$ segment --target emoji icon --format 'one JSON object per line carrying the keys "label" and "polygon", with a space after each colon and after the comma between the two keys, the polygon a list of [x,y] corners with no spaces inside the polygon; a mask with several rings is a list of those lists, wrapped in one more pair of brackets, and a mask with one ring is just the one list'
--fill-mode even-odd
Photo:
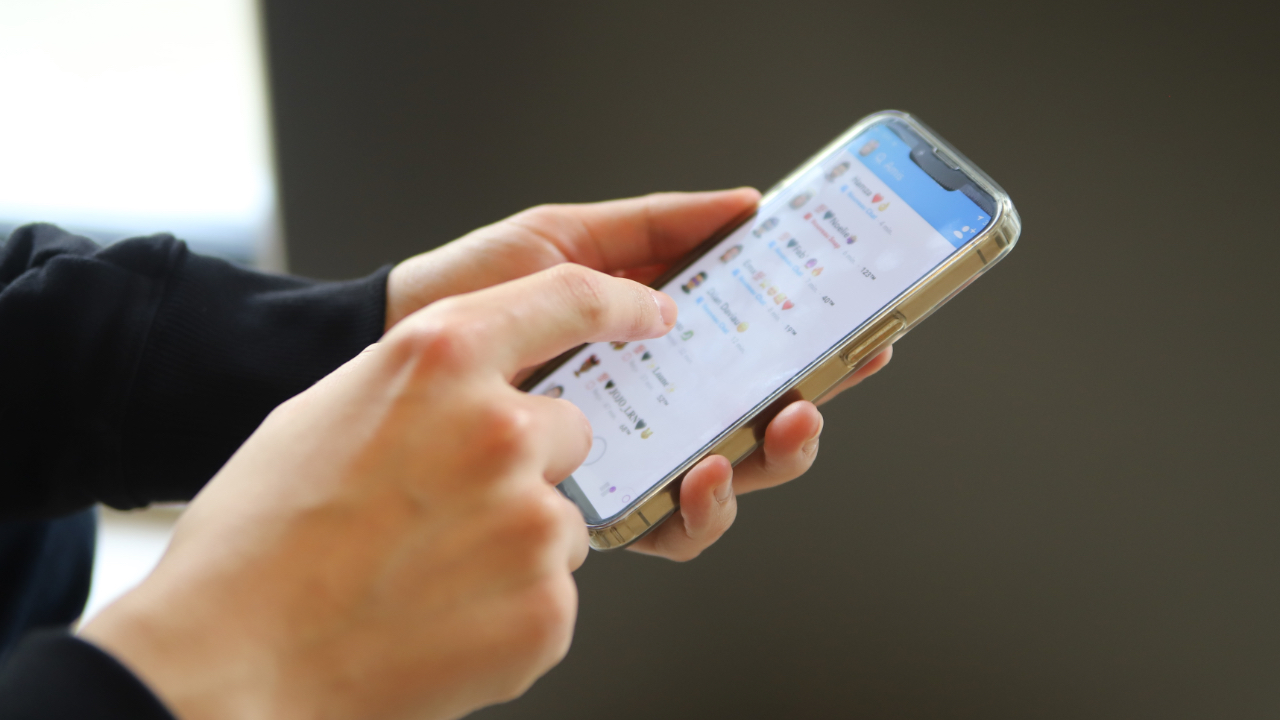
{"label": "emoji icon", "polygon": [[687,341],[692,338],[694,334],[694,330],[687,330],[682,335],[682,340]]}
{"label": "emoji icon", "polygon": [[778,293],[774,298],[775,304],[781,304],[788,299],[786,295],[782,293]]}
{"label": "emoji icon", "polygon": [[858,236],[854,235],[850,235],[846,240],[846,244],[850,245],[856,242]]}
{"label": "emoji icon", "polygon": [[767,291],[767,294],[771,296],[775,295],[777,293],[777,289],[776,286],[770,286]]}
{"label": "emoji icon", "polygon": [[817,267],[812,270],[812,275],[816,277],[817,276],[819,276],[822,272],[824,268],[822,267]]}
{"label": "emoji icon", "polygon": [[869,155],[877,149],[879,144],[877,140],[873,139],[865,143],[859,151],[859,156],[865,157]]}
{"label": "emoji icon", "polygon": [[561,385],[554,385],[544,390],[541,394],[548,397],[554,398],[558,398],[562,397],[565,388]]}
{"label": "emoji icon", "polygon": [[786,247],[791,248],[797,245],[798,241],[794,239],[792,239],[787,242]]}
{"label": "emoji icon", "polygon": [[641,433],[641,439],[647,439],[653,434],[653,430],[650,428],[645,428]]}
{"label": "emoji icon", "polygon": [[610,379],[608,373],[602,373],[595,379],[599,382],[603,382]]}
{"label": "emoji icon", "polygon": [[615,341],[610,343],[611,347],[615,350],[622,350],[629,343],[625,341]]}
{"label": "emoji icon", "polygon": [[872,204],[880,203],[883,198],[882,194],[877,193],[873,195],[872,200],[871,199]]}
{"label": "emoji icon", "polygon": [[638,430],[644,429],[648,425],[645,421],[641,419],[636,422],[635,428]]}
{"label": "emoji icon", "polygon": [[587,360],[583,362],[579,369],[574,373],[576,378],[577,377],[586,372],[600,363],[599,358],[593,354]]}
{"label": "emoji icon", "polygon": [[726,263],[732,261],[742,250],[742,245],[735,245],[728,250],[723,254],[719,258],[722,263]]}
{"label": "emoji icon", "polygon": [[889,202],[886,202],[880,205],[879,205],[877,209],[881,212],[884,212],[888,208],[890,204]]}
{"label": "emoji icon", "polygon": [[707,276],[706,272],[699,272],[690,278],[687,283],[681,286],[681,289],[687,294],[691,293],[691,291],[701,285]]}
{"label": "emoji icon", "polygon": [[848,162],[842,162],[830,170],[826,175],[826,181],[833,181],[842,175],[848,170],[850,166]]}
{"label": "emoji icon", "polygon": [[762,236],[777,226],[779,220],[775,217],[771,217],[765,221],[753,231],[753,235],[758,238]]}
{"label": "emoji icon", "polygon": [[827,211],[824,215],[823,219],[829,220],[835,214],[831,211]]}
{"label": "emoji icon", "polygon": [[737,332],[744,332],[748,329],[749,325],[747,322],[741,322],[737,327]]}
{"label": "emoji icon", "polygon": [[615,382],[609,379],[606,383],[605,387],[608,391],[608,389],[613,389],[615,386]]}
{"label": "emoji icon", "polygon": [[782,305],[781,309],[785,311],[791,309],[794,305],[793,301],[787,300]]}
{"label": "emoji icon", "polygon": [[806,204],[812,199],[812,192],[808,191],[805,191],[793,197],[789,204],[789,207],[794,210],[798,210]]}
{"label": "emoji icon", "polygon": [[812,268],[817,264],[817,260],[818,259],[814,258],[809,260],[805,263],[805,268]]}
{"label": "emoji icon", "polygon": [[812,219],[812,213],[807,213],[803,216],[805,220],[809,220]]}
{"label": "emoji icon", "polygon": [[641,357],[642,362],[643,361],[647,361],[652,357],[650,352],[645,351]]}

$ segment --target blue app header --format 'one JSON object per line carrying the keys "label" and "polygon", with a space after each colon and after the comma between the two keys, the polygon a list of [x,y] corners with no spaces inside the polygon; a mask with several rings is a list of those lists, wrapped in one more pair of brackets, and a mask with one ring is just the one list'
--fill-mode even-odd
{"label": "blue app header", "polygon": [[960,191],[950,191],[941,186],[911,159],[910,154],[912,148],[884,123],[879,123],[857,136],[846,149],[877,177],[896,193],[918,214],[956,247],[960,247],[990,222],[990,215]]}

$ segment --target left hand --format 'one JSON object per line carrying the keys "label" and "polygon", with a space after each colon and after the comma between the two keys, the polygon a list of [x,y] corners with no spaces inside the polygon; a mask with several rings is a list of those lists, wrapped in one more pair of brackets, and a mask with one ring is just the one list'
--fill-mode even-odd
{"label": "left hand", "polygon": [[[589,204],[537,206],[475,231],[439,248],[405,260],[392,270],[387,285],[387,330],[416,310],[443,298],[477,290],[520,278],[562,263],[574,263],[644,283],[651,282],[706,238],[755,207],[761,195],[752,188],[712,192],[651,194],[643,197]],[[735,468],[722,456],[709,456],[688,472],[681,488],[681,509],[629,549],[681,561],[694,558],[726,532],[736,516],[738,494],[780,485],[805,473],[815,460],[823,418],[812,402],[798,401],[784,408],[768,426],[762,446]],[[891,347],[843,382],[827,399],[869,377],[890,362]]]}

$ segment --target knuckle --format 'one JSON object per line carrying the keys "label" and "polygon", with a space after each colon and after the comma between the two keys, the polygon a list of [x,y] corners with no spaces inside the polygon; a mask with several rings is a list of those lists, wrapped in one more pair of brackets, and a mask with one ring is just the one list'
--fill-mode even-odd
{"label": "knuckle", "polygon": [[540,675],[563,659],[569,649],[577,608],[577,590],[566,572],[558,576],[547,578],[532,585],[514,599],[513,626],[508,637],[508,648],[518,656],[524,671],[512,674],[501,694],[509,701],[523,695]]}
{"label": "knuckle", "polygon": [[406,328],[392,340],[394,350],[424,369],[448,368],[455,369],[465,369],[472,366],[477,355],[474,333],[465,332],[466,323],[461,320],[459,311],[450,307],[441,309]]}
{"label": "knuckle", "polygon": [[525,609],[523,636],[530,649],[538,653],[548,665],[558,661],[567,651],[569,638],[576,618],[577,602],[576,588],[566,572],[546,578],[530,587],[524,599]]}
{"label": "knuckle", "polygon": [[532,450],[532,434],[533,418],[529,411],[515,403],[507,402],[492,402],[482,406],[480,413],[481,434],[486,440],[484,449],[485,453],[498,458],[510,459],[524,456]]}
{"label": "knuckle", "polygon": [[545,552],[547,547],[556,543],[566,531],[567,516],[562,507],[563,503],[550,487],[542,486],[535,492],[524,494],[514,510],[517,517],[514,523],[523,542],[530,550],[538,554]]}
{"label": "knuckle", "polygon": [[541,204],[526,209],[517,213],[516,217],[538,227],[543,227],[554,224],[558,219],[558,214],[557,206],[550,204]]}
{"label": "knuckle", "polygon": [[606,320],[608,308],[607,297],[603,276],[582,266],[574,264],[564,264],[558,266],[551,271],[572,307],[578,312],[593,326],[599,326]]}

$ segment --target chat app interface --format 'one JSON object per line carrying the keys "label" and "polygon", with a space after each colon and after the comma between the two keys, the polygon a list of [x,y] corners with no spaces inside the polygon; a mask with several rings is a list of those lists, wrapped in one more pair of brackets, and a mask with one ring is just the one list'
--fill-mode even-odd
{"label": "chat app interface", "polygon": [[639,342],[591,343],[530,391],[574,402],[590,419],[594,437],[588,456],[571,477],[602,519],[615,517],[685,461],[702,451],[725,429],[755,408],[976,235],[991,218],[962,193],[942,188],[910,159],[910,146],[885,125],[879,123],[828,156],[760,208],[757,215],[663,288],[679,305],[678,322],[666,336]]}

